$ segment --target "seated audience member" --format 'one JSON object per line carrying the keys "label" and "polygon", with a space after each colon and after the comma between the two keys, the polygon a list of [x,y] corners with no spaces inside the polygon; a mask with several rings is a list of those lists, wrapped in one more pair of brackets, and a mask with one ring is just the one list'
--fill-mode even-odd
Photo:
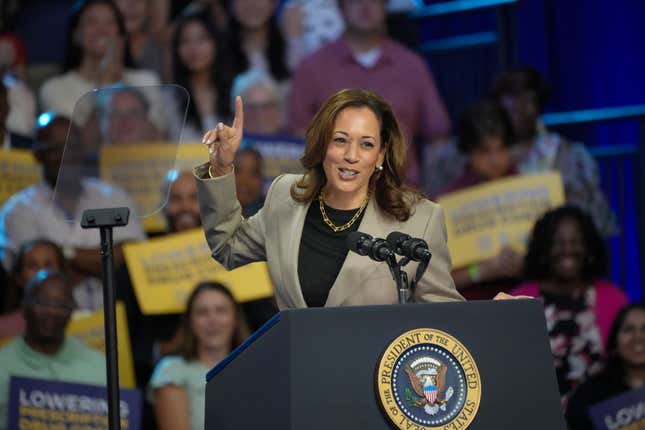
{"label": "seated audience member", "polygon": [[20,306],[24,290],[29,282],[39,270],[46,270],[64,272],[66,264],[62,251],[57,245],[48,240],[37,239],[32,241],[25,242],[20,248],[11,273],[11,278],[8,284],[7,299],[6,305],[2,310],[0,317],[0,338],[13,337],[23,333],[25,326],[25,321]]}
{"label": "seated audience member", "polygon": [[44,83],[40,91],[40,100],[42,108],[70,118],[74,115],[84,115],[86,112],[74,112],[75,105],[82,96],[93,89],[119,83],[136,86],[158,85],[159,78],[152,72],[134,69],[129,47],[126,42],[127,33],[123,18],[116,5],[110,0],[86,0],[79,2],[73,10],[67,26],[65,58],[62,75],[51,78]]}
{"label": "seated audience member", "polygon": [[65,335],[65,331],[75,305],[72,293],[72,286],[66,276],[56,272],[40,271],[26,287],[22,304],[26,325],[24,335],[11,342],[0,349],[0,424],[0,429],[6,429],[10,377],[16,376],[74,383],[101,385],[106,384],[105,359],[101,354],[85,346],[81,341]]}
{"label": "seated audience member", "polygon": [[252,216],[262,207],[264,202],[263,189],[263,162],[261,153],[255,149],[250,147],[246,147],[237,152],[235,158],[235,167],[236,191],[239,203],[242,207],[242,213],[245,218]]}
{"label": "seated audience member", "polygon": [[[113,186],[93,178],[78,179],[72,175],[62,175],[62,183],[57,182],[64,149],[69,130],[70,139],[76,139],[77,130],[66,117],[49,116],[49,122],[41,124],[37,133],[37,142],[33,150],[35,158],[42,167],[43,178],[40,182],[21,191],[10,198],[0,210],[0,250],[3,254],[3,263],[7,269],[11,267],[18,250],[23,243],[37,238],[48,239],[61,247],[68,262],[70,273],[77,284],[74,294],[80,309],[91,311],[102,308],[102,298],[100,236],[96,230],[81,228],[78,222],[70,223],[68,219],[80,220],[83,208],[122,207],[135,208],[135,204],[125,192]],[[123,263],[122,242],[145,239],[145,235],[139,220],[133,214],[127,226],[115,229],[114,234],[115,249],[114,254],[115,266]],[[57,188],[56,202],[52,201]]]}
{"label": "seated audience member", "polygon": [[10,109],[9,102],[9,96],[7,88],[0,78],[0,138],[2,138],[2,143],[0,146],[0,150],[17,149],[30,149],[34,141],[30,137],[12,132],[8,127],[8,121],[7,121]]}
{"label": "seated audience member", "polygon": [[[290,93],[288,112],[288,130],[295,135],[304,136],[306,128],[317,111],[328,98],[343,88],[364,88],[376,92],[390,104],[405,133],[411,142],[422,141],[426,143],[449,137],[451,125],[449,117],[428,66],[421,57],[388,37],[386,33],[386,0],[368,1],[340,0],[339,4],[346,26],[344,34],[335,42],[324,47],[303,61],[295,72]],[[418,185],[420,177],[418,163],[420,148],[413,144],[408,147],[407,182]]]}
{"label": "seated audience member", "polygon": [[[511,151],[512,132],[509,120],[502,108],[492,101],[482,101],[470,106],[460,117],[457,130],[459,150],[467,156],[468,162],[462,175],[443,191],[447,193],[461,190],[487,182],[502,178],[516,173]],[[473,263],[467,267],[452,270],[452,274],[456,287],[466,299],[492,299],[499,290],[505,291],[517,283],[517,278],[521,275],[522,257],[511,248],[506,246],[494,257]]]}
{"label": "seated audience member", "polygon": [[134,66],[141,69],[145,69],[153,71],[159,76],[168,76],[165,72],[166,60],[164,56],[165,52],[165,48],[161,42],[159,35],[154,33],[153,28],[153,5],[158,6],[149,0],[114,0],[123,17],[127,34],[127,42],[132,58]]}
{"label": "seated audience member", "polygon": [[614,215],[600,186],[600,178],[596,162],[583,144],[570,142],[557,133],[547,130],[539,118],[545,107],[548,96],[547,86],[538,72],[530,68],[522,68],[510,71],[500,77],[494,86],[493,93],[495,97],[509,113],[515,133],[518,169],[520,173],[532,173],[553,170],[560,172],[562,176],[567,204],[578,206],[591,215],[597,227],[604,236],[610,236],[618,233],[618,226]]}
{"label": "seated audience member", "polygon": [[203,429],[204,424],[206,373],[224,358],[249,335],[241,309],[227,288],[220,284],[212,282],[198,284],[188,300],[182,328],[184,341],[179,355],[166,357],[159,362],[152,376],[149,386],[149,396],[153,401],[159,430],[192,430]]}
{"label": "seated audience member", "polygon": [[607,351],[607,363],[605,369],[598,375],[579,386],[574,392],[568,404],[566,416],[568,425],[570,430],[581,430],[592,429],[593,427],[588,411],[591,406],[634,389],[642,389],[645,385],[645,304],[633,304],[623,308],[613,322],[609,335]]}
{"label": "seated audience member", "polygon": [[283,102],[280,96],[280,90],[277,83],[269,76],[262,72],[255,70],[251,70],[236,77],[234,81],[231,93],[231,106],[234,106],[237,96],[241,96],[244,101],[245,130],[248,134],[263,135],[275,135],[280,134],[283,130],[284,115]]}
{"label": "seated audience member", "polygon": [[[182,136],[182,141],[200,141],[204,130],[214,127],[218,122],[226,120],[230,114],[229,97],[232,76],[223,35],[214,26],[209,15],[202,13],[182,16],[177,22],[172,46],[173,68],[173,82],[186,88],[190,96],[190,101],[186,118],[186,122]],[[184,111],[178,113],[183,119]]]}
{"label": "seated audience member", "polygon": [[511,292],[516,295],[524,295],[542,298],[557,378],[564,406],[573,389],[586,379],[601,370],[611,324],[619,311],[627,302],[627,298],[618,286],[602,279],[607,275],[608,259],[604,242],[592,219],[579,208],[565,206],[548,212],[536,223],[531,235],[524,263],[524,276],[530,281]]}
{"label": "seated audience member", "polygon": [[10,33],[0,34],[0,81],[6,86],[9,110],[6,120],[6,129],[17,135],[32,138],[36,116],[36,96],[26,82],[26,51],[22,41],[15,35]]}
{"label": "seated audience member", "polygon": [[276,82],[283,82],[289,78],[290,72],[287,64],[286,45],[282,34],[277,24],[276,11],[278,4],[278,0],[227,0],[230,19],[228,28],[230,61],[232,62],[234,75],[253,69],[269,74]]}
{"label": "seated audience member", "polygon": [[126,144],[149,143],[161,140],[162,134],[155,126],[150,117],[150,102],[143,93],[132,87],[120,88],[116,87],[110,94],[104,114],[101,119],[104,138],[105,143],[116,144]]}

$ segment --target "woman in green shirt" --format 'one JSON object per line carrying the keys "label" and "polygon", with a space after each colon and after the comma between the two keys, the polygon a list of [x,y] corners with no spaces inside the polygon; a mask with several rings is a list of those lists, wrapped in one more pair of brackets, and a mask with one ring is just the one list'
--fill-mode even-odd
{"label": "woman in green shirt", "polygon": [[159,430],[195,430],[204,428],[206,373],[224,358],[248,336],[249,331],[239,306],[227,288],[220,284],[212,282],[199,283],[188,300],[183,325],[183,343],[179,354],[163,358],[158,364],[151,378],[148,395],[153,404]]}

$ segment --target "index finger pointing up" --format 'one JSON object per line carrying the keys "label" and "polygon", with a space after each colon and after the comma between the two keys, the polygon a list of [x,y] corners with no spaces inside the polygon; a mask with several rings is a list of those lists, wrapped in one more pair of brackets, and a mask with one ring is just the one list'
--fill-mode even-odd
{"label": "index finger pointing up", "polygon": [[232,128],[237,132],[241,133],[243,129],[244,117],[242,97],[237,96],[235,102],[235,114],[233,123]]}

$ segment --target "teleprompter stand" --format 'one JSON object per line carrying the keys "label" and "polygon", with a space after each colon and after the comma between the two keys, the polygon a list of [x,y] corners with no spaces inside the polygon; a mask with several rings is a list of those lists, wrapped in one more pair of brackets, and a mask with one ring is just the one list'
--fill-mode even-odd
{"label": "teleprompter stand", "polygon": [[113,243],[113,227],[122,227],[128,224],[130,211],[125,207],[120,208],[90,209],[84,211],[81,221],[81,227],[85,229],[100,228],[102,266],[102,270],[106,351],[108,402],[108,425],[110,430],[120,430],[120,403],[118,371],[117,340],[115,299],[116,295],[113,282],[114,276]]}

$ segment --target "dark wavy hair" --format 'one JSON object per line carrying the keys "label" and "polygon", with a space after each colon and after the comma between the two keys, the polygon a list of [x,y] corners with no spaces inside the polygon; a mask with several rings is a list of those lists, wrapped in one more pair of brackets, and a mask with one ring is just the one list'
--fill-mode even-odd
{"label": "dark wavy hair", "polygon": [[13,263],[8,287],[5,307],[4,311],[5,313],[14,311],[19,308],[26,286],[21,284],[18,279],[24,269],[25,258],[28,253],[37,246],[46,246],[54,250],[58,264],[58,272],[66,273],[67,266],[65,258],[61,249],[56,243],[46,239],[36,239],[30,241],[24,242],[21,246]]}
{"label": "dark wavy hair", "polygon": [[620,384],[625,384],[626,372],[622,358],[618,354],[618,335],[629,313],[638,310],[645,312],[645,303],[640,303],[636,304],[631,304],[627,305],[621,309],[614,319],[611,326],[608,338],[607,349],[607,362],[604,370],[602,373],[603,376],[610,379],[614,382]]}
{"label": "dark wavy hair", "polygon": [[521,93],[528,92],[533,94],[537,105],[540,112],[543,112],[551,92],[549,87],[538,71],[528,66],[522,67],[510,70],[500,76],[494,84],[492,93],[493,97],[498,100],[507,95],[517,95]]}
{"label": "dark wavy hair", "polygon": [[190,78],[191,71],[183,64],[179,55],[179,46],[182,33],[189,23],[198,23],[204,28],[215,46],[215,53],[210,75],[210,80],[217,93],[215,109],[218,115],[223,118],[231,117],[230,94],[233,77],[232,71],[228,61],[227,44],[224,34],[218,31],[207,12],[198,12],[183,15],[178,19],[172,42],[173,72],[173,82],[186,88],[191,97],[187,113],[187,120],[193,124],[199,129],[204,129],[194,101],[194,91]]}
{"label": "dark wavy hair", "polygon": [[[286,43],[278,25],[275,11],[269,19],[268,26],[267,45],[264,54],[268,61],[270,74],[277,81],[281,81],[290,77],[290,72],[286,62]],[[249,67],[249,61],[243,50],[242,35],[242,28],[241,24],[233,12],[232,5],[233,0],[225,0],[225,7],[229,16],[229,52],[235,75],[245,72]]]}
{"label": "dark wavy hair", "polygon": [[[124,19],[120,11],[116,5],[112,0],[79,0],[72,9],[71,14],[68,20],[65,39],[66,39],[65,56],[63,66],[63,73],[78,68],[82,60],[83,55],[82,48],[76,41],[76,32],[80,23],[81,17],[88,8],[95,5],[107,5],[112,11],[116,20],[120,36],[127,40],[127,33]],[[134,64],[130,50],[127,41],[124,44],[124,66],[128,68],[134,68]]]}
{"label": "dark wavy hair", "polygon": [[459,116],[457,127],[457,144],[460,151],[466,154],[468,154],[481,145],[483,139],[487,137],[500,137],[505,146],[510,146],[512,139],[512,126],[509,118],[506,112],[496,101],[490,100],[482,100],[471,105]]}
{"label": "dark wavy hair", "polygon": [[230,300],[234,307],[235,311],[236,324],[230,347],[231,351],[241,344],[250,334],[250,330],[241,307],[227,287],[220,283],[214,282],[203,282],[198,284],[192,292],[187,301],[186,309],[184,313],[181,328],[183,332],[183,340],[178,353],[186,360],[193,360],[197,358],[197,340],[191,326],[191,319],[195,302],[199,295],[205,291],[215,291],[223,294]]}
{"label": "dark wavy hair", "polygon": [[581,230],[587,254],[584,259],[584,264],[581,275],[586,282],[592,282],[606,276],[608,271],[608,257],[605,244],[591,217],[578,207],[572,206],[564,206],[547,212],[536,223],[531,234],[527,252],[524,263],[524,275],[527,279],[538,280],[547,280],[554,275],[551,265],[550,254],[557,229],[563,220],[572,220],[576,222]]}
{"label": "dark wavy hair", "polygon": [[327,100],[316,114],[306,132],[305,143],[305,151],[301,161],[305,171],[303,178],[291,187],[291,197],[301,203],[308,203],[316,198],[326,183],[323,162],[332,137],[335,120],[340,112],[349,107],[359,108],[364,107],[369,108],[376,116],[380,125],[380,139],[385,148],[385,155],[382,171],[376,171],[369,180],[369,187],[380,209],[395,220],[404,221],[410,217],[413,205],[424,196],[404,185],[407,148],[405,137],[391,108],[383,98],[370,91],[362,89],[345,89],[336,93]]}

